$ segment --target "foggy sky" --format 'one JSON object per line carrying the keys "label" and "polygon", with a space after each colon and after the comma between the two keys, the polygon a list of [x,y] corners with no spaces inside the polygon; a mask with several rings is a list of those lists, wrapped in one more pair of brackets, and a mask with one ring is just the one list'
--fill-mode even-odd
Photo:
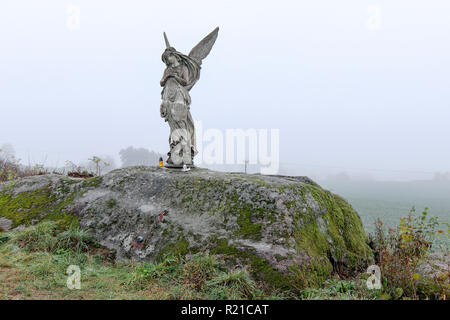
{"label": "foggy sky", "polygon": [[[194,1],[28,0],[2,0],[0,6],[0,143],[12,143],[22,161],[39,163],[46,159],[46,165],[63,165],[66,160],[83,161],[95,154],[110,154],[117,157],[120,149],[128,146],[143,147],[163,153],[167,153],[168,125],[159,117],[160,91],[159,81],[165,68],[160,58],[165,46],[161,32],[166,31],[172,46],[187,54],[194,45],[218,25],[220,30],[217,42],[202,66],[201,79],[191,91],[192,100],[191,111],[194,120],[201,120],[204,128],[280,129],[280,162],[286,168],[325,168],[340,170],[366,170],[375,176],[385,176],[395,172],[411,178],[418,178],[434,171],[450,171],[450,19],[450,4],[448,0],[406,0],[236,1]],[[71,30],[66,26],[70,4],[80,7],[80,30]],[[381,17],[379,29],[368,28],[371,5],[379,6]]]}

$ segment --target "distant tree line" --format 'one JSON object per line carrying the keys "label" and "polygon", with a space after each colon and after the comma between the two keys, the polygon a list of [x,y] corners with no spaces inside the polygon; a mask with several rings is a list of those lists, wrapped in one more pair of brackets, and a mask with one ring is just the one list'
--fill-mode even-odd
{"label": "distant tree line", "polygon": [[163,155],[154,151],[149,150],[144,148],[135,148],[131,146],[127,148],[120,150],[119,155],[122,163],[122,167],[136,166],[140,165],[147,166],[156,166],[158,163],[160,157],[163,157]]}
{"label": "distant tree line", "polygon": [[[16,159],[14,147],[10,144],[2,144],[0,147],[0,181],[12,180],[19,177],[28,176],[39,174],[53,173],[62,174],[76,173],[80,176],[88,174],[101,175],[117,168],[115,161],[113,156],[107,155],[93,156],[87,160],[77,164],[67,160],[65,166],[56,168],[52,168],[44,167],[44,164],[38,164],[25,166],[20,163],[20,159]],[[144,148],[137,148],[130,146],[120,150],[119,153],[122,167],[136,166],[140,165],[147,166],[154,166],[158,165],[159,159],[165,156],[161,154]]]}
{"label": "distant tree line", "polygon": [[434,175],[433,180],[436,181],[450,181],[450,172],[436,172]]}

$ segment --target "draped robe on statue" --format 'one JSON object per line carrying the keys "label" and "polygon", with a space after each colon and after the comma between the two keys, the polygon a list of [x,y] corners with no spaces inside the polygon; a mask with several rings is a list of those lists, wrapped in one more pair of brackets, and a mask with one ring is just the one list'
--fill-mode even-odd
{"label": "draped robe on statue", "polygon": [[164,87],[162,93],[161,116],[168,122],[170,129],[169,143],[170,147],[167,163],[175,165],[189,164],[193,164],[193,159],[197,152],[195,138],[195,129],[192,117],[190,111],[191,98],[189,92],[199,77],[200,67],[194,60],[174,50],[168,49],[170,54],[176,56],[179,61],[178,67],[166,67],[161,83]]}

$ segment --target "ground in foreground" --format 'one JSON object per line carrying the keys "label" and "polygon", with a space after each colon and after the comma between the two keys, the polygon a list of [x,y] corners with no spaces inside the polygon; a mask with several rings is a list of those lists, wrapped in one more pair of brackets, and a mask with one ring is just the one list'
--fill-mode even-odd
{"label": "ground in foreground", "polygon": [[[99,246],[82,230],[74,229],[60,233],[56,232],[56,225],[50,222],[46,222],[21,230],[0,234],[0,299],[215,299],[376,299],[380,293],[366,289],[364,277],[345,280],[334,278],[325,281],[322,287],[293,291],[273,291],[262,283],[253,281],[245,270],[228,270],[220,256],[206,254],[198,254],[188,257],[172,256],[157,264],[144,263],[135,261],[127,262],[115,262],[112,254],[106,249]],[[79,266],[81,271],[81,289],[68,289],[67,284],[69,277],[67,270],[70,265]],[[77,283],[69,280],[72,285]]]}

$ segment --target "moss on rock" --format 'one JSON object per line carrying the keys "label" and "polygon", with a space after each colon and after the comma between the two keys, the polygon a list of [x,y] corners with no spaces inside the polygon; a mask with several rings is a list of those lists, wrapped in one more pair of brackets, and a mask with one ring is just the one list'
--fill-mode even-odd
{"label": "moss on rock", "polygon": [[249,266],[249,271],[252,275],[254,277],[264,282],[271,287],[279,289],[286,289],[295,287],[295,279],[292,275],[280,273],[277,269],[269,264],[266,260],[251,252],[246,250],[238,249],[236,245],[232,245],[228,244],[228,240],[222,238],[214,240],[216,245],[211,249],[211,253],[224,255],[226,258],[231,259],[235,263],[243,264]]}
{"label": "moss on rock", "polygon": [[74,199],[78,193],[77,191],[70,191],[68,180],[61,179],[56,186],[49,185],[30,191],[26,191],[17,193],[11,192],[14,190],[14,186],[3,189],[0,193],[0,217],[4,217],[12,221],[12,229],[22,225],[26,226],[43,221],[57,221],[60,228],[66,228],[71,225],[76,225],[78,221],[77,217],[65,209]]}

